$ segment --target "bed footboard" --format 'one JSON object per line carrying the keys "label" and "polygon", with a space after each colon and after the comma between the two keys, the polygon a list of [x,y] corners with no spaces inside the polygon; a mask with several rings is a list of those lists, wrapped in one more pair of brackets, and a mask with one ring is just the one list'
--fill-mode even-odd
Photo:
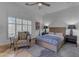
{"label": "bed footboard", "polygon": [[39,40],[37,40],[37,44],[41,46],[49,49],[53,51],[58,52],[61,47],[63,46],[64,42],[60,43],[59,46],[56,46],[52,44],[50,44],[46,42]]}

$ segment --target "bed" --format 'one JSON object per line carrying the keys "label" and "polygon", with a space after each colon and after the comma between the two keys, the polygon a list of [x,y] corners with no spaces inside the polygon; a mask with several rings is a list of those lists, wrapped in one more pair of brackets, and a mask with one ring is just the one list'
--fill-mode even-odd
{"label": "bed", "polygon": [[64,43],[64,39],[65,31],[65,27],[50,27],[49,30],[49,34],[38,36],[36,37],[37,41],[37,44],[46,48],[47,48],[56,52],[58,52],[60,48],[61,48]]}

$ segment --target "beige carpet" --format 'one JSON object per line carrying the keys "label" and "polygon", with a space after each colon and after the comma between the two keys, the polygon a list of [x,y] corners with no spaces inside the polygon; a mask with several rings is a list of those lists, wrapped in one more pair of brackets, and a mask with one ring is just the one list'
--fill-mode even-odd
{"label": "beige carpet", "polygon": [[0,57],[31,57],[32,55],[30,52],[23,49],[20,49],[16,51],[14,51],[10,49],[6,50],[5,52],[1,53],[0,52]]}

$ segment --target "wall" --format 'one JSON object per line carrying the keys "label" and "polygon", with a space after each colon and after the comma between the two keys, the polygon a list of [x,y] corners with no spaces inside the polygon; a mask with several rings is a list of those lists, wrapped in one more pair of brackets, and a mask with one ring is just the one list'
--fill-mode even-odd
{"label": "wall", "polygon": [[7,23],[6,10],[5,12],[6,7],[5,9],[4,7],[1,3],[0,6],[0,44],[3,44],[5,42],[6,44],[7,40],[6,37],[7,39],[7,35],[6,31],[7,29],[7,25],[4,23]]}

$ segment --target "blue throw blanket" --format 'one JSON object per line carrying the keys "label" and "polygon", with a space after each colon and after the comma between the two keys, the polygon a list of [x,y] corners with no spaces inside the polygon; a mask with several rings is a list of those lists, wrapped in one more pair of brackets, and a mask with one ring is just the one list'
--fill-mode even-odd
{"label": "blue throw blanket", "polygon": [[52,36],[47,34],[45,35],[35,37],[39,40],[41,40],[49,43],[52,44],[57,45],[55,46],[59,45],[60,41],[61,43],[61,38],[56,36]]}

